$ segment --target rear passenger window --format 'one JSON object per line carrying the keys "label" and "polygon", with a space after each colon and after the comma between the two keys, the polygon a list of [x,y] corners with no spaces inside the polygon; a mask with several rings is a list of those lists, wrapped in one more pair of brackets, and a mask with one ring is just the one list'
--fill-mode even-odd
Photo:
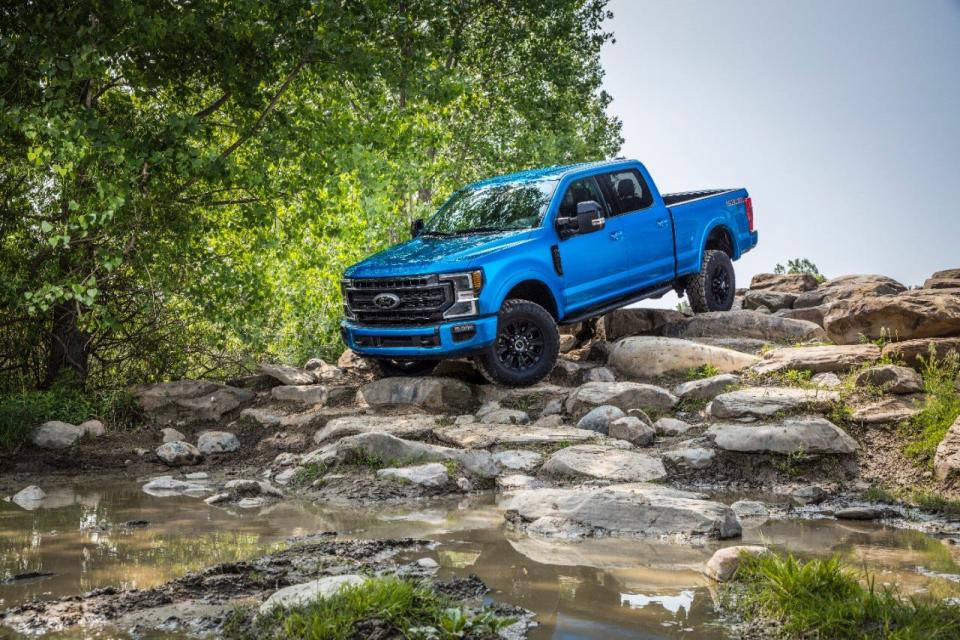
{"label": "rear passenger window", "polygon": [[627,213],[649,207],[652,203],[652,196],[640,173],[634,169],[600,175],[599,179],[603,182],[618,214]]}
{"label": "rear passenger window", "polygon": [[559,207],[559,217],[572,217],[576,216],[577,204],[588,201],[596,201],[600,206],[602,210],[605,210],[604,199],[601,195],[596,182],[593,178],[586,178],[571,183],[564,195]]}

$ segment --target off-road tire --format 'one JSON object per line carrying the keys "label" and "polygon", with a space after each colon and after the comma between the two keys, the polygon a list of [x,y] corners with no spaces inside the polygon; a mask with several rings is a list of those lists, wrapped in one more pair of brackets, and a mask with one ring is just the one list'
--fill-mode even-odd
{"label": "off-road tire", "polygon": [[706,250],[704,254],[700,272],[688,278],[686,283],[685,290],[691,309],[696,313],[731,310],[736,292],[736,285],[734,269],[730,258],[725,252],[717,250]]}
{"label": "off-road tire", "polygon": [[491,382],[507,386],[520,387],[532,385],[546,377],[554,368],[559,352],[559,332],[555,321],[548,311],[536,303],[519,299],[512,299],[504,302],[498,314],[498,329],[496,341],[482,354],[475,358],[475,364],[480,373]]}
{"label": "off-road tire", "polygon": [[430,375],[439,363],[439,360],[427,359],[408,360],[396,359],[366,358],[376,378],[398,377],[426,376]]}

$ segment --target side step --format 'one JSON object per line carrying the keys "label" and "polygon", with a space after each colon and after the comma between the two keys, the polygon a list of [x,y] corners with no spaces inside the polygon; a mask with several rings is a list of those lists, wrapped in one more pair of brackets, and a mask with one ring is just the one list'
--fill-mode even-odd
{"label": "side step", "polygon": [[558,323],[560,326],[575,324],[582,321],[614,310],[645,299],[654,298],[659,297],[675,289],[673,282],[665,285],[659,285],[626,295],[607,303],[585,309],[572,316],[566,317]]}

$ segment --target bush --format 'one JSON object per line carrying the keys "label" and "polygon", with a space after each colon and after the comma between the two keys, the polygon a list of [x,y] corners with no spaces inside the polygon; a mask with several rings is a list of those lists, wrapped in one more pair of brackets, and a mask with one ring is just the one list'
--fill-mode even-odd
{"label": "bush", "polygon": [[960,380],[960,356],[955,350],[940,360],[932,349],[929,356],[922,359],[922,371],[925,395],[920,412],[910,420],[908,427],[913,440],[905,448],[906,453],[920,463],[932,464],[938,446],[948,430],[960,415],[960,393],[957,389],[957,385]]}

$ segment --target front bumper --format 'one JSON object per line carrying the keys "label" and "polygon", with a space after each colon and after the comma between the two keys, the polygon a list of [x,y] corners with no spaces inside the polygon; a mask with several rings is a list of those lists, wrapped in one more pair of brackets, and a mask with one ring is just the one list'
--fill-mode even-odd
{"label": "front bumper", "polygon": [[[404,327],[360,325],[347,320],[341,321],[341,336],[348,348],[363,356],[390,358],[447,358],[474,354],[482,351],[496,340],[497,317],[493,315],[484,317],[463,319],[433,325]],[[458,330],[456,337],[454,331],[455,326]]]}

